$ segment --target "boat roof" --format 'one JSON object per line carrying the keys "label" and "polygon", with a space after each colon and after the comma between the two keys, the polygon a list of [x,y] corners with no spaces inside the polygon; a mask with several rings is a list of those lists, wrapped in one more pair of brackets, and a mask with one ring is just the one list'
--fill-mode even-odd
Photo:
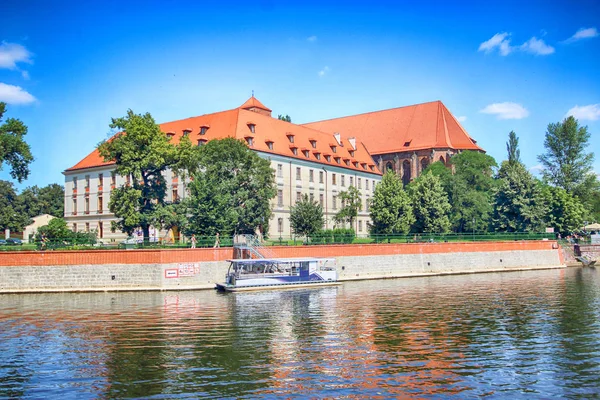
{"label": "boat roof", "polygon": [[258,264],[267,262],[270,263],[286,263],[308,261],[331,260],[334,258],[303,257],[298,258],[272,258],[250,259],[230,259],[225,261],[230,262],[241,264]]}

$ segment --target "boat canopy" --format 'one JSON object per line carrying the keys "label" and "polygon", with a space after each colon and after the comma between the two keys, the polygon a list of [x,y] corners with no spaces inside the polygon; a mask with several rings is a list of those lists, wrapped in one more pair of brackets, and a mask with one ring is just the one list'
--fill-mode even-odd
{"label": "boat canopy", "polygon": [[305,257],[307,258],[272,258],[250,259],[229,259],[225,261],[235,263],[242,264],[253,264],[276,263],[283,263],[302,262],[317,261],[330,260],[327,258]]}

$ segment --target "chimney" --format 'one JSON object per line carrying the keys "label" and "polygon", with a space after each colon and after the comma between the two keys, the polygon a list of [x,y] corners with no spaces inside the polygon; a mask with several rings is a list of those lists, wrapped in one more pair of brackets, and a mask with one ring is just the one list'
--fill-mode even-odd
{"label": "chimney", "polygon": [[356,138],[354,137],[350,137],[352,138],[348,138],[348,141],[351,145],[354,150],[356,150]]}

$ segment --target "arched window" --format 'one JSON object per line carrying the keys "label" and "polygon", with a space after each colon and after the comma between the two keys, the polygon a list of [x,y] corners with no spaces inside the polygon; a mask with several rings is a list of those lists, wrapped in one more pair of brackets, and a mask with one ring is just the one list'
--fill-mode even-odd
{"label": "arched window", "polygon": [[427,158],[422,158],[421,161],[421,172],[425,170],[429,164],[429,159]]}
{"label": "arched window", "polygon": [[439,161],[445,165],[445,161],[443,156],[440,156],[438,161]]}
{"label": "arched window", "polygon": [[402,180],[404,185],[408,185],[409,182],[410,184],[411,176],[411,164],[409,160],[405,160],[402,165],[403,167],[403,171]]}
{"label": "arched window", "polygon": [[394,171],[393,164],[392,162],[388,162],[386,165],[386,172],[389,171]]}

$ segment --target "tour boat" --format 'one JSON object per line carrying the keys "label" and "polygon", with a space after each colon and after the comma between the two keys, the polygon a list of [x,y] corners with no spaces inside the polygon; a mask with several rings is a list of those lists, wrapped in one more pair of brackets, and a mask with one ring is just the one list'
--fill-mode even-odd
{"label": "tour boat", "polygon": [[237,259],[227,260],[230,264],[224,283],[217,283],[216,289],[231,292],[284,288],[288,289],[304,287],[314,287],[338,285],[335,258],[262,258],[260,259]]}

